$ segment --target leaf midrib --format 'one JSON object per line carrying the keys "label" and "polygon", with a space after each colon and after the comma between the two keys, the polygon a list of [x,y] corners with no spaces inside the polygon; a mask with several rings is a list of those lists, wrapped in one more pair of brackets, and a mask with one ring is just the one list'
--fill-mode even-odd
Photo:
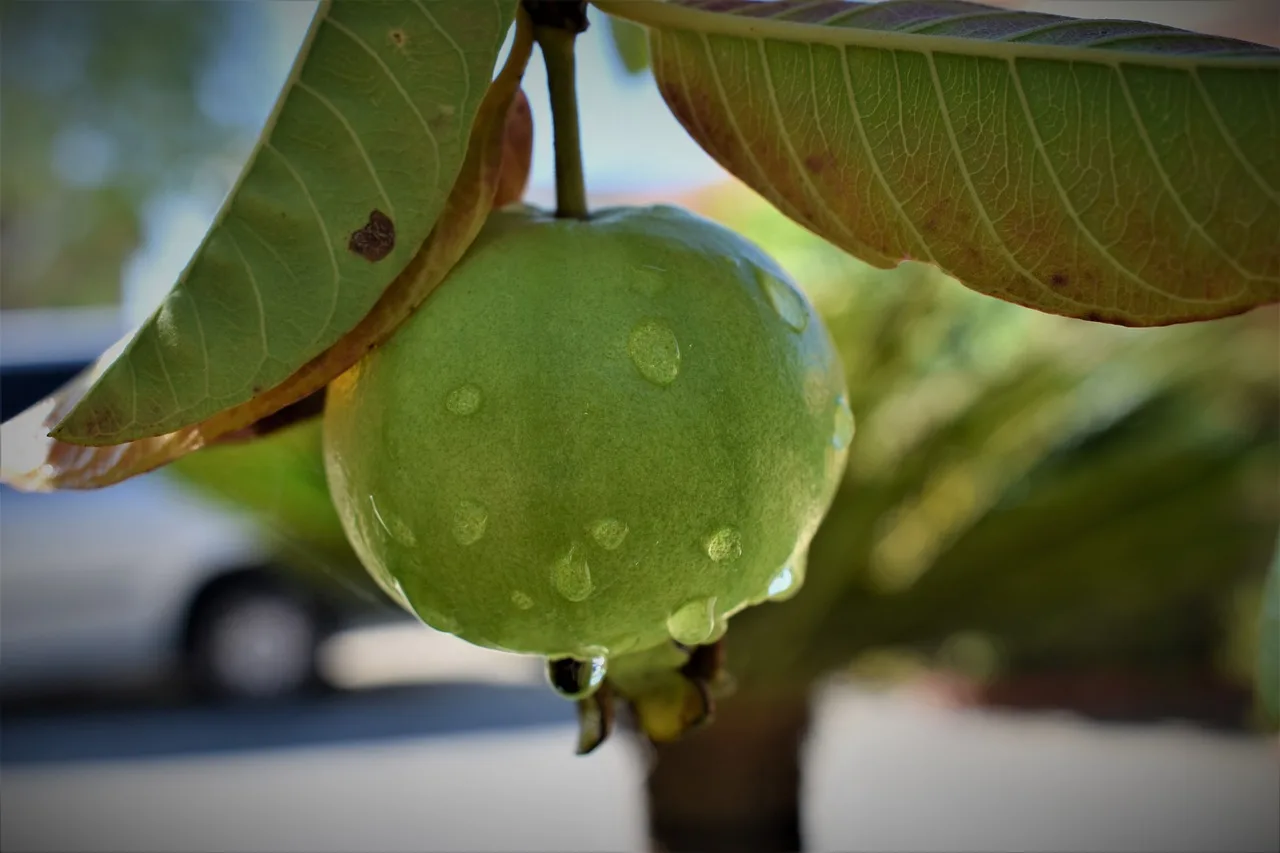
{"label": "leaf midrib", "polygon": [[1121,69],[1125,66],[1159,67],[1192,72],[1203,68],[1280,69],[1280,51],[1273,57],[1221,57],[1185,54],[1135,53],[1099,48],[994,40],[848,27],[751,17],[685,7],[666,0],[591,0],[594,4],[607,13],[645,26],[682,29],[700,33],[760,39],[769,38],[801,43],[862,47],[929,53],[948,53],[1013,61],[1021,59],[1042,59],[1066,62],[1084,62]]}

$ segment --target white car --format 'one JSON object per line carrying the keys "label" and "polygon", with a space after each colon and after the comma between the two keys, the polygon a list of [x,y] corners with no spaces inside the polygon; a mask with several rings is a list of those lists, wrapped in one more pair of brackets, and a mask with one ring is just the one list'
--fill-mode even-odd
{"label": "white car", "polygon": [[[0,687],[6,695],[76,685],[113,685],[180,675],[209,694],[227,698],[279,698],[317,684],[317,652],[321,642],[362,606],[280,570],[264,533],[249,518],[209,503],[160,472],[147,474],[105,489],[31,494],[0,485]],[[80,371],[124,333],[116,310],[7,311],[0,315],[0,413],[6,421]]]}

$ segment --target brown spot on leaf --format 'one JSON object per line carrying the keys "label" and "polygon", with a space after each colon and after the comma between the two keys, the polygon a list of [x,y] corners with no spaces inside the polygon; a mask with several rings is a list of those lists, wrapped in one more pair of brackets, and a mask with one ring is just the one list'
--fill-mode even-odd
{"label": "brown spot on leaf", "polygon": [[408,40],[407,34],[400,28],[389,30],[388,37],[391,42],[398,47],[403,47]]}
{"label": "brown spot on leaf", "polygon": [[1051,274],[1050,279],[1050,284],[1055,287],[1063,287],[1067,285],[1070,280],[1068,275],[1063,272],[1056,272]]}
{"label": "brown spot on leaf", "polygon": [[381,261],[393,250],[395,243],[395,228],[390,218],[375,208],[370,212],[367,224],[352,234],[347,249],[371,262]]}
{"label": "brown spot on leaf", "polygon": [[824,171],[831,163],[831,158],[829,154],[823,153],[816,153],[808,155],[804,159],[804,164],[809,173],[818,174]]}

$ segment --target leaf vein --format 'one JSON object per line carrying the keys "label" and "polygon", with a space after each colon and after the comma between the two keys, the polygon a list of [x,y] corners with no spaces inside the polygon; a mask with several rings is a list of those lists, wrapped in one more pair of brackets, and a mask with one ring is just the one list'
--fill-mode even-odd
{"label": "leaf vein", "polygon": [[[1254,280],[1265,278],[1247,271],[1205,231],[1203,225],[1194,218],[1183,202],[1181,197],[1176,191],[1155,149],[1145,124],[1134,100],[1128,83],[1122,68],[1118,73],[1121,89],[1143,145],[1165,189],[1176,207],[1193,230],[1200,235],[1213,250],[1245,279]],[[1236,298],[1245,292],[1246,287],[1243,283],[1227,300]]]}
{"label": "leaf vein", "polygon": [[375,167],[356,130],[342,111],[324,95],[317,90],[302,81],[298,81],[297,86],[299,90],[307,92],[329,110],[344,128],[352,140],[357,152],[365,164],[374,183],[376,189],[387,209],[386,213],[393,221],[397,219],[391,200],[382,183]]}
{"label": "leaf vein", "polygon": [[734,134],[738,138],[742,151],[750,162],[761,182],[774,196],[776,204],[793,218],[799,221],[806,219],[790,203],[784,194],[779,192],[757,160],[733,113],[730,100],[723,84],[710,43],[705,34],[699,34],[707,59],[710,72],[725,111],[725,115]]}
{"label": "leaf vein", "polygon": [[1035,121],[1015,63],[1011,60],[1007,66],[1016,96],[1040,160],[1064,208],[1073,223],[1087,242],[1103,255],[1114,268],[1143,288],[1166,298],[1174,296],[1147,281],[1116,258],[1111,252],[1086,225],[1074,205],[1049,157],[1044,140]]}
{"label": "leaf vein", "polygon": [[263,364],[271,357],[266,326],[266,315],[265,308],[256,278],[251,265],[239,245],[233,233],[227,228],[226,235],[230,244],[240,259],[245,270],[257,310],[259,332],[262,343],[263,358],[259,362],[252,375],[257,375]]}
{"label": "leaf vein", "polygon": [[764,75],[772,113],[778,128],[779,135],[787,153],[809,194],[820,206],[829,218],[846,237],[862,243],[847,226],[842,219],[829,205],[809,177],[793,145],[782,118],[776,90],[765,49],[764,40],[759,38],[756,43]]}
{"label": "leaf vein", "polygon": [[434,153],[432,160],[434,168],[433,186],[439,184],[440,172],[440,147],[436,135],[399,79],[376,51],[358,34],[331,17],[328,22],[360,47],[371,57],[385,74],[405,102],[424,130],[431,143]]}
{"label": "leaf vein", "polygon": [[1229,131],[1215,103],[1205,87],[1198,71],[1191,74],[1198,93],[1205,104],[1219,132],[1235,158],[1275,205],[1280,203],[1280,190],[1270,184],[1240,149],[1235,135]]}
{"label": "leaf vein", "polygon": [[466,59],[466,54],[449,33],[437,20],[420,0],[411,0],[427,20],[434,26],[456,51],[461,61],[461,68],[463,76],[463,95],[460,101],[465,104],[469,101],[471,88],[470,69]]}
{"label": "leaf vein", "polygon": [[285,154],[268,143],[263,148],[273,151],[279,158],[301,188],[313,213],[320,230],[323,242],[328,252],[333,272],[333,292],[329,314],[320,328],[325,329],[329,328],[336,313],[341,286],[341,277],[337,260],[327,226],[315,201],[305,181]]}
{"label": "leaf vein", "polygon": [[[866,134],[862,116],[852,84],[852,77],[846,49],[837,49],[841,59],[845,91],[849,102],[858,136],[873,172],[893,206],[898,216],[923,248],[929,261],[937,263],[932,248],[917,228],[914,222],[906,213],[902,202],[890,186]],[[809,48],[812,63],[812,44]]]}
{"label": "leaf vein", "polygon": [[982,223],[1009,265],[1020,275],[1050,297],[1051,304],[1068,298],[1052,291],[1017,260],[997,231],[972,181],[972,177],[964,163],[960,147],[952,123],[949,109],[946,103],[933,54],[926,51],[925,56],[928,66],[936,100],[938,104],[945,132],[960,175]]}

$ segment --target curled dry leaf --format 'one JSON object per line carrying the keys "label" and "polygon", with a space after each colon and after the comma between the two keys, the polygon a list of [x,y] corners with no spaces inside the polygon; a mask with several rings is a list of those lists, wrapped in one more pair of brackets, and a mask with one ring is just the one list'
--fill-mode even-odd
{"label": "curled dry leaf", "polygon": [[[255,423],[315,394],[384,339],[429,296],[474,240],[492,208],[503,173],[505,138],[508,127],[523,135],[525,123],[508,117],[515,103],[532,45],[531,29],[522,13],[517,18],[516,35],[507,62],[489,87],[476,114],[465,161],[430,236],[365,317],[337,343],[290,375],[284,382],[247,401],[180,430],[114,445],[90,447],[60,441],[48,436],[49,429],[66,415],[130,342],[127,336],[67,386],[0,427],[0,441],[5,451],[0,463],[0,480],[25,491],[98,488],[116,483],[166,464],[225,436],[252,437]],[[507,187],[518,182],[509,177]]]}
{"label": "curled dry leaf", "polygon": [[531,169],[533,138],[533,123],[530,105],[522,89],[517,91],[507,115],[503,144],[502,164],[494,200],[494,207],[499,208],[521,200],[526,190]]}

